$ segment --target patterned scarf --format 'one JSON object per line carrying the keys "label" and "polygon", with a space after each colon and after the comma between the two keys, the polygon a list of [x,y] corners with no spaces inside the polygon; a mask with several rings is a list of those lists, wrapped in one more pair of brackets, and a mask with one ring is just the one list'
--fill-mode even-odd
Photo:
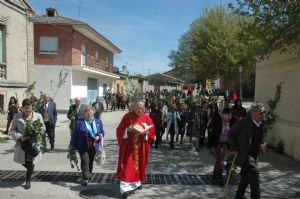
{"label": "patterned scarf", "polygon": [[[95,135],[97,134],[97,129],[95,120],[93,117],[92,121],[93,129],[91,126],[88,119],[86,117],[85,119],[85,123],[88,133],[88,135],[94,139],[95,139]],[[99,151],[100,145],[101,145],[100,142],[95,140],[94,142],[94,146],[96,151]]]}

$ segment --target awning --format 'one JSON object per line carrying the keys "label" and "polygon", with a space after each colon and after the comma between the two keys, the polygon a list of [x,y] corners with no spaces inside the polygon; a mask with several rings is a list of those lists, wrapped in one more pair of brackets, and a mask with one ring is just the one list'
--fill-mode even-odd
{"label": "awning", "polygon": [[78,65],[76,66],[72,66],[72,69],[78,71],[90,73],[94,74],[101,75],[108,77],[119,79],[120,77],[120,76],[113,73],[108,72],[96,69],[91,67],[86,66],[82,66]]}
{"label": "awning", "polygon": [[168,75],[159,73],[155,73],[155,74],[147,76],[146,78],[149,80],[149,85],[159,86],[172,85],[182,85],[183,83],[183,81],[181,80]]}

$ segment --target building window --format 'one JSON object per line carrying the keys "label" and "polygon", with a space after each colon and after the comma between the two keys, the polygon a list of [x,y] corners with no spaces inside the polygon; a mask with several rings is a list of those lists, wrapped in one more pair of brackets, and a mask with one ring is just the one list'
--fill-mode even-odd
{"label": "building window", "polygon": [[81,44],[81,63],[82,67],[84,65],[86,65],[86,45],[85,44]]}
{"label": "building window", "polygon": [[109,64],[113,65],[113,55],[110,55],[112,56],[108,56],[110,57],[110,61]]}
{"label": "building window", "polygon": [[3,46],[4,42],[3,39],[4,41],[3,32],[4,32],[2,26],[0,26],[0,63],[3,63],[4,61],[3,56],[4,48],[4,44]]}
{"label": "building window", "polygon": [[99,57],[99,51],[96,51],[95,54],[95,63],[98,64],[99,64],[99,60],[100,62]]}
{"label": "building window", "polygon": [[4,25],[0,25],[0,64],[5,64],[6,62],[6,52],[5,37],[6,39],[5,32],[5,27]]}
{"label": "building window", "polygon": [[6,43],[5,28],[7,26],[2,25],[0,25],[0,79],[6,79],[6,48],[5,41]]}
{"label": "building window", "polygon": [[109,71],[109,56],[107,54],[105,62],[105,67],[106,71]]}
{"label": "building window", "polygon": [[40,53],[43,54],[57,54],[58,52],[58,38],[56,37],[41,36],[40,39]]}

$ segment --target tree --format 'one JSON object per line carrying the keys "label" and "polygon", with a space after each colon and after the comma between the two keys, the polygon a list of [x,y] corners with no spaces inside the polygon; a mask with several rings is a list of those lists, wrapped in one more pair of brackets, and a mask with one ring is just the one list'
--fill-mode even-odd
{"label": "tree", "polygon": [[208,78],[214,79],[218,77],[235,79],[238,75],[238,69],[239,65],[243,65],[244,71],[248,74],[254,70],[256,48],[258,40],[250,35],[244,32],[247,23],[251,23],[251,21],[242,16],[226,12],[225,7],[216,7],[211,9],[207,9],[203,15],[192,23],[189,30],[179,39],[179,43],[177,51],[171,51],[169,55],[171,67],[187,70],[201,80]]}
{"label": "tree", "polygon": [[250,0],[237,0],[237,5],[235,8],[231,3],[229,6],[235,13],[243,16],[252,18],[254,23],[248,24],[247,31],[250,34],[260,40],[260,49],[259,54],[263,56],[267,55],[274,50],[281,48],[282,50],[286,50],[288,46],[293,46],[292,50],[299,54],[300,50],[299,48],[300,38],[300,4],[299,0],[272,1]]}

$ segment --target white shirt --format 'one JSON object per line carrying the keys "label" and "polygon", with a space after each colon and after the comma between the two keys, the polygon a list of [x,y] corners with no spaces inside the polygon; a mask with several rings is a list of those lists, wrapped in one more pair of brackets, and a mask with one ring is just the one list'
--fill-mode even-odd
{"label": "white shirt", "polygon": [[252,120],[257,127],[261,127],[259,126],[263,123],[261,122],[256,122],[252,117]]}

